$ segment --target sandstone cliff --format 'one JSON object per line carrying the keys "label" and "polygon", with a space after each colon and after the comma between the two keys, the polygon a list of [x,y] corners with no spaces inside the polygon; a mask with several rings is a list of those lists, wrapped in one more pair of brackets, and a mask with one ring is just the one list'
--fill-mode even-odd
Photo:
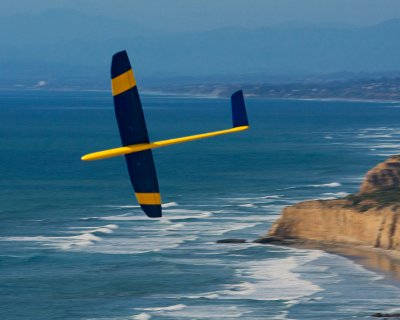
{"label": "sandstone cliff", "polygon": [[400,251],[400,156],[392,156],[384,162],[379,164],[368,172],[358,194],[350,195],[342,199],[328,200],[305,201],[285,208],[280,219],[276,221],[266,236],[259,239],[258,242],[266,243],[271,242],[300,242],[304,241],[324,243],[368,246],[388,250]]}

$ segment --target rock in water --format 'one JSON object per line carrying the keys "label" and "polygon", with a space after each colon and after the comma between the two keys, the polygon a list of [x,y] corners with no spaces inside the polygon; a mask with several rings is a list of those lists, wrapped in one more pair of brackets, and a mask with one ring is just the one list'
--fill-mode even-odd
{"label": "rock in water", "polygon": [[222,239],[215,242],[217,243],[244,243],[248,242],[244,239],[232,238],[228,238],[230,239]]}
{"label": "rock in water", "polygon": [[400,313],[391,313],[393,314],[387,313],[376,313],[371,316],[375,317],[390,318],[400,318]]}

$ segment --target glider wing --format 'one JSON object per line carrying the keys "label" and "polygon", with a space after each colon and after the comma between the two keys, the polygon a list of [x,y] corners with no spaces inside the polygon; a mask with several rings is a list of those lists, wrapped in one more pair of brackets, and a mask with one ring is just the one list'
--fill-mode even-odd
{"label": "glider wing", "polygon": [[[115,54],[112,59],[111,71],[112,83],[112,91],[114,102],[116,117],[123,146],[142,144],[149,144],[149,139],[144,116],[140,99],[134,76],[126,51],[122,51]],[[135,192],[136,197],[143,211],[150,217],[161,217],[161,201],[157,177],[151,148],[134,153],[125,154],[126,162],[131,182]]]}

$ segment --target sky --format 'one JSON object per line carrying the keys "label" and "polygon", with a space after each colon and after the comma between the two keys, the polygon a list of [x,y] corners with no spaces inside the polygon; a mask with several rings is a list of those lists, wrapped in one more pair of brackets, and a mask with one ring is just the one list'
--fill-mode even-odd
{"label": "sky", "polygon": [[0,0],[0,16],[9,16],[22,13],[35,14],[46,10],[58,8],[67,8],[97,15],[101,15],[124,20],[133,20],[138,24],[150,29],[155,29],[170,32],[187,32],[208,30],[231,26],[239,26],[251,28],[281,24],[296,23],[324,24],[328,25],[335,24],[362,26],[370,25],[394,18],[400,18],[400,0],[394,0],[111,0],[17,0]]}

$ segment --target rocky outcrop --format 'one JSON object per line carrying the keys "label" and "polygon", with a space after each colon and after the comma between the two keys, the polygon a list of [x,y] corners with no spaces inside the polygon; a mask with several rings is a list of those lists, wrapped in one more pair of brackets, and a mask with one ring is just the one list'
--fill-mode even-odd
{"label": "rocky outcrop", "polygon": [[363,182],[359,193],[335,200],[326,200],[306,201],[285,208],[280,218],[273,225],[266,236],[262,237],[258,242],[271,243],[281,242],[291,243],[308,241],[322,243],[368,246],[388,250],[400,251],[400,156],[393,156],[375,167],[368,172]]}
{"label": "rocky outcrop", "polygon": [[361,186],[360,191],[362,194],[385,190],[400,189],[400,155],[396,155],[391,157],[382,163],[379,164],[368,172]]}

